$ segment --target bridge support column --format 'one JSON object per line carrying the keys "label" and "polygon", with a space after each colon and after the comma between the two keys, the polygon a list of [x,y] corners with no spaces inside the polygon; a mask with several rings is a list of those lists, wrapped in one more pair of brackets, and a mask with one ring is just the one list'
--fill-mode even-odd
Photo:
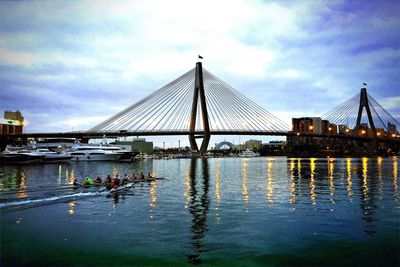
{"label": "bridge support column", "polygon": [[[195,72],[195,86],[194,90],[192,106],[190,124],[190,129],[189,140],[192,152],[193,151],[195,152],[206,153],[210,138],[210,133],[208,115],[207,109],[204,89],[203,78],[202,63],[197,61]],[[200,99],[200,103],[201,113],[203,124],[204,134],[201,136],[195,136],[196,120],[197,116],[198,104],[199,97]],[[203,138],[201,146],[199,151],[195,138]]]}
{"label": "bridge support column", "polygon": [[360,101],[357,119],[356,122],[356,127],[357,131],[360,127],[363,109],[365,107],[367,114],[369,124],[374,136],[373,137],[374,140],[370,150],[371,155],[375,149],[376,151],[377,145],[377,134],[376,130],[372,116],[368,100],[367,88],[361,88],[360,97]]}

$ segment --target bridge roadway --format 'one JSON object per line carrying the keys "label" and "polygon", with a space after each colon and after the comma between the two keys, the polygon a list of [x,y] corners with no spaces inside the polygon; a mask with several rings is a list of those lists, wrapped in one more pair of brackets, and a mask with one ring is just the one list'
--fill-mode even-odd
{"label": "bridge roadway", "polygon": [[[121,131],[117,132],[76,132],[54,133],[35,133],[13,134],[8,134],[0,135],[0,142],[3,143],[18,139],[55,137],[62,138],[75,138],[83,140],[87,140],[93,138],[107,136],[107,138],[129,136],[168,136],[189,135],[191,131],[174,131],[156,132],[148,131],[134,132]],[[341,134],[318,134],[306,133],[284,132],[272,132],[250,131],[247,132],[243,131],[210,131],[210,135],[244,135],[267,136],[294,136],[314,138],[343,139],[363,141],[367,142],[370,141],[374,141],[374,137],[368,137],[356,136]],[[400,143],[400,137],[379,137],[376,141],[387,143]],[[205,133],[202,131],[195,131],[194,134],[198,137],[202,137]]]}

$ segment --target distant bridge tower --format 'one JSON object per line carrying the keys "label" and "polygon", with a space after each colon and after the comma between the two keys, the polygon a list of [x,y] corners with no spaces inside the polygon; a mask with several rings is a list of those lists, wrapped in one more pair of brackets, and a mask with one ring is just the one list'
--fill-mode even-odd
{"label": "distant bridge tower", "polygon": [[[206,101],[204,89],[203,75],[202,64],[201,62],[197,62],[195,72],[195,83],[191,113],[190,121],[190,125],[189,132],[190,130],[189,139],[190,145],[192,151],[198,151],[201,153],[206,153],[210,138],[210,129]],[[202,119],[204,132],[203,135],[195,136],[197,114],[198,108],[198,100],[200,97],[200,107]],[[196,138],[203,138],[201,146],[199,151],[196,141]]]}
{"label": "distant bridge tower", "polygon": [[375,139],[376,137],[376,130],[372,116],[368,99],[367,89],[365,88],[361,88],[360,96],[360,100],[358,114],[356,122],[356,127],[357,129],[360,127],[363,109],[365,107],[367,113],[368,121],[371,129],[372,129]]}

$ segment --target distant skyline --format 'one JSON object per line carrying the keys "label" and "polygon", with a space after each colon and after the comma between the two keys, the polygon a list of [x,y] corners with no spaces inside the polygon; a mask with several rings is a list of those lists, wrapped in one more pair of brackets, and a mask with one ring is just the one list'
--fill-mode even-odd
{"label": "distant skyline", "polygon": [[[400,122],[400,1],[172,1],[4,1],[0,5],[0,110],[20,110],[27,121],[25,132],[62,132],[74,130],[87,130],[158,89],[194,67],[198,55],[202,55],[204,67],[256,103],[291,125],[291,117],[320,116],[359,92],[364,82],[368,84],[368,92]],[[213,137],[210,144],[226,139],[232,142],[232,137]],[[187,137],[181,136],[181,145],[188,145]],[[166,143],[177,143],[178,137],[174,137]],[[160,146],[160,139],[154,138],[156,145]]]}

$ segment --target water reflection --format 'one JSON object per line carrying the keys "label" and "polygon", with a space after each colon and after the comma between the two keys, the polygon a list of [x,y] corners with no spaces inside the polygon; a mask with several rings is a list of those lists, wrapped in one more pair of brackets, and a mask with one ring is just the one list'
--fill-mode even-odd
{"label": "water reflection", "polygon": [[350,200],[351,202],[352,200],[352,194],[353,196],[352,187],[352,180],[351,182],[352,177],[352,173],[351,158],[347,158],[346,160],[347,178],[347,185],[346,187],[348,196]]}
{"label": "water reflection", "polygon": [[185,208],[188,208],[188,205],[190,200],[190,196],[189,194],[190,190],[190,186],[191,176],[190,177],[191,171],[191,164],[187,164],[185,170],[185,189],[184,193],[185,201]]}
{"label": "water reflection", "polygon": [[317,204],[316,203],[315,182],[315,168],[316,168],[315,164],[316,158],[310,158],[310,198],[313,205]]}
{"label": "water reflection", "polygon": [[17,189],[19,186],[18,180],[19,178],[19,174],[21,171],[22,168],[24,168],[19,166],[15,168],[11,168],[5,167],[0,170],[0,171],[2,174],[0,177],[0,189],[2,190]]}
{"label": "water reflection", "polygon": [[367,179],[368,175],[368,158],[362,158],[362,192],[364,200],[367,200],[368,198],[368,183]]}
{"label": "water reflection", "polygon": [[330,200],[332,204],[335,204],[335,201],[333,200],[334,190],[335,192],[334,181],[334,159],[329,159],[328,162],[328,177],[329,181],[330,195]]}
{"label": "water reflection", "polygon": [[242,191],[243,199],[246,205],[249,201],[249,197],[247,187],[247,160],[248,159],[244,158],[242,160],[242,172],[243,176],[242,185]]}
{"label": "water reflection", "polygon": [[208,163],[207,159],[202,159],[201,162],[202,166],[201,179],[201,186],[197,184],[196,179],[197,159],[191,159],[190,164],[190,172],[189,197],[190,195],[189,211],[192,216],[192,245],[194,249],[194,252],[188,256],[188,260],[193,264],[201,264],[201,253],[208,251],[203,244],[203,239],[208,229],[207,226],[207,216],[210,203],[208,192],[209,190],[209,170]]}
{"label": "water reflection", "polygon": [[155,181],[151,181],[150,184],[150,207],[153,208],[156,206],[156,201],[157,199],[156,194],[157,186],[157,182]]}
{"label": "water reflection", "polygon": [[382,157],[378,157],[377,159],[378,167],[378,173],[379,187],[379,191],[380,199],[382,199],[383,190],[382,177],[382,161],[383,161]]}
{"label": "water reflection", "polygon": [[26,170],[22,168],[19,174],[20,179],[19,184],[19,192],[17,196],[19,198],[24,198],[28,197],[28,195],[26,189]]}
{"label": "water reflection", "polygon": [[267,197],[268,203],[272,204],[273,202],[273,190],[272,173],[272,164],[273,164],[271,160],[268,161],[267,178],[267,189],[268,187]]}
{"label": "water reflection", "polygon": [[70,215],[74,215],[75,213],[75,200],[74,202],[73,200],[69,202],[69,207],[68,214]]}
{"label": "water reflection", "polygon": [[393,181],[395,195],[394,193],[395,200],[399,201],[398,200],[400,199],[398,191],[398,162],[397,157],[393,157]]}
{"label": "water reflection", "polygon": [[216,167],[215,186],[216,204],[216,217],[218,223],[221,219],[219,212],[219,205],[221,200],[220,191],[220,159],[217,159]]}
{"label": "water reflection", "polygon": [[[362,170],[361,179],[362,179],[360,191],[361,190],[360,198],[361,196],[360,207],[362,212],[361,217],[365,222],[364,231],[369,235],[375,234],[377,230],[376,229],[376,225],[375,220],[376,222],[375,213],[376,205],[375,200],[377,184],[376,180],[371,180],[371,190],[369,187],[368,179],[369,174],[368,165],[368,158],[363,157],[362,160]],[[371,172],[371,178],[375,178],[372,171]]]}
{"label": "water reflection", "polygon": [[296,201],[296,196],[295,192],[296,190],[294,178],[295,174],[294,175],[295,163],[293,159],[291,159],[290,162],[290,204],[294,204]]}
{"label": "water reflection", "polygon": [[61,185],[62,171],[62,165],[59,165],[58,167],[57,184],[60,185]]}

